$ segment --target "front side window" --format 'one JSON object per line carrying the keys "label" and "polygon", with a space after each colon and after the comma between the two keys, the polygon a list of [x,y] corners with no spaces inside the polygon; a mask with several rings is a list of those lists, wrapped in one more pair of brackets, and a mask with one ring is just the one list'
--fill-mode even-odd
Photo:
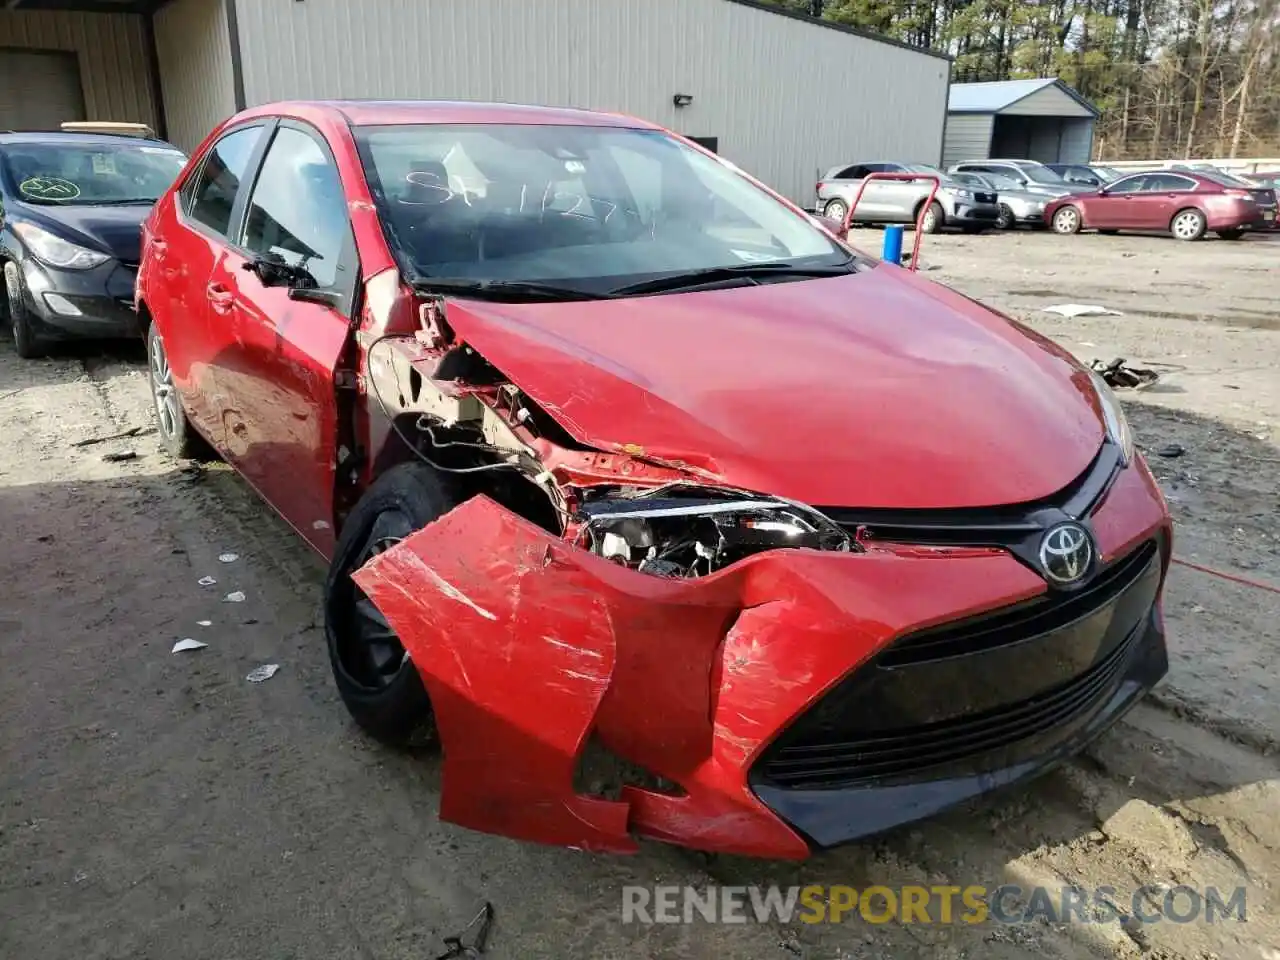
{"label": "front side window", "polygon": [[351,233],[340,175],[327,154],[313,137],[297,129],[282,126],[277,132],[266,154],[249,202],[241,246],[252,252],[308,271],[319,287],[328,288],[337,285],[342,254]]}
{"label": "front side window", "polygon": [[1110,191],[1116,193],[1129,193],[1142,192],[1147,177],[1143,175],[1138,175],[1125,178],[1118,181],[1111,185]]}
{"label": "front side window", "polygon": [[209,152],[200,173],[195,179],[187,204],[188,215],[194,220],[223,236],[227,235],[237,194],[262,132],[260,126],[233,131],[219,140]]}
{"label": "front side window", "polygon": [[186,162],[186,156],[175,148],[159,143],[131,141],[112,142],[105,139],[100,141],[35,142],[13,144],[7,148],[0,165],[7,193],[27,203],[44,206],[147,205],[154,203],[178,177]]}
{"label": "front side window", "polygon": [[597,294],[666,275],[764,263],[815,268],[846,263],[850,255],[802,215],[785,206],[731,168],[660,132],[607,127],[479,124],[356,128],[358,147],[389,239],[409,277],[504,282],[546,282]]}
{"label": "front side window", "polygon": [[1042,184],[1061,184],[1067,182],[1063,176],[1045,166],[1036,164],[1020,168],[1021,175],[1029,181]]}

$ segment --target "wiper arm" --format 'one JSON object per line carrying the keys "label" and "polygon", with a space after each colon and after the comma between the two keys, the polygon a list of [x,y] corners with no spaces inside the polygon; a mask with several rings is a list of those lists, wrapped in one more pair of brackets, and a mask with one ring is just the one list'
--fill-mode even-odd
{"label": "wiper arm", "polygon": [[844,275],[853,272],[851,260],[835,265],[808,267],[798,266],[783,262],[769,262],[709,268],[661,277],[615,289],[609,292],[614,296],[629,296],[663,292],[671,292],[725,281],[762,279],[784,277],[815,278]]}
{"label": "wiper arm", "polygon": [[414,289],[423,293],[453,294],[461,296],[500,301],[560,302],[607,299],[612,295],[587,291],[577,288],[545,283],[514,281],[470,280],[465,279],[420,277],[411,282]]}
{"label": "wiper arm", "polygon": [[122,199],[106,199],[89,201],[87,205],[100,206],[135,205],[151,205],[157,202],[156,198],[124,198]]}

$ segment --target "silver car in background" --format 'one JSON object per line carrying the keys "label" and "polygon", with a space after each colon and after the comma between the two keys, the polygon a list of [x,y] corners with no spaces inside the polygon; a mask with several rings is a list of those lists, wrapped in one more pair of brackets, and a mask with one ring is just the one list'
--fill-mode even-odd
{"label": "silver car in background", "polygon": [[918,174],[925,177],[936,176],[940,181],[934,204],[925,210],[933,182],[927,179],[907,181],[871,180],[866,186],[851,220],[856,223],[916,223],[923,211],[923,231],[933,234],[945,226],[956,226],[970,233],[995,228],[999,213],[996,197],[984,190],[976,191],[951,179],[939,169],[930,165],[875,162],[833,167],[817,185],[817,212],[831,219],[843,221],[865,178],[872,173]]}
{"label": "silver car in background", "polygon": [[999,216],[996,225],[1001,229],[1010,229],[1019,225],[1034,226],[1043,226],[1046,203],[1071,192],[1064,187],[1060,188],[1029,183],[1023,184],[1003,174],[989,173],[955,172],[951,174],[953,179],[978,191],[988,191],[998,195]]}

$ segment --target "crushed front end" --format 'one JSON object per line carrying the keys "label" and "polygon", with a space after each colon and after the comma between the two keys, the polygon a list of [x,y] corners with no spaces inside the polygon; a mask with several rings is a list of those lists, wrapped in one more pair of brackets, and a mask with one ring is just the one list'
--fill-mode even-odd
{"label": "crushed front end", "polygon": [[[551,506],[533,517],[518,497],[483,491],[368,563],[354,578],[393,626],[430,694],[444,755],[441,818],[478,830],[585,849],[626,852],[643,836],[708,851],[790,859],[937,812],[966,798],[1040,774],[1100,734],[1158,682],[1168,668],[1159,600],[1172,545],[1167,510],[1148,470],[1109,440],[1088,470],[1054,498],[1017,507],[957,511],[821,508],[734,488],[702,465],[669,462],[617,444],[607,451],[573,434],[570,415],[555,416],[458,342],[442,347],[437,317],[416,337],[391,341],[368,369],[401,404],[388,418],[411,416],[431,437],[425,458],[461,451],[478,459],[439,465],[458,472],[486,466],[512,475]],[[617,791],[588,791],[575,784],[584,752],[593,740],[633,771]],[[441,374],[466,368],[465,385]]]}

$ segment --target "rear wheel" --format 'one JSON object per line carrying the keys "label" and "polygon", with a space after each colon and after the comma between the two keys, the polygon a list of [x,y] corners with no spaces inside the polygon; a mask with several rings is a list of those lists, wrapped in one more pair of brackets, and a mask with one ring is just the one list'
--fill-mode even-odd
{"label": "rear wheel", "polygon": [[999,204],[998,216],[996,222],[996,227],[1001,230],[1005,230],[1012,229],[1015,225],[1016,220],[1012,209],[1006,204]]}
{"label": "rear wheel", "polygon": [[1221,240],[1234,241],[1241,239],[1244,233],[1243,229],[1227,229],[1215,231],[1217,235]]}
{"label": "rear wheel", "polygon": [[943,209],[940,204],[934,201],[926,209],[923,217],[918,221],[923,232],[927,234],[935,234],[939,232],[944,224],[945,216]]}
{"label": "rear wheel", "polygon": [[147,344],[150,384],[157,417],[157,426],[162,444],[171,455],[179,459],[196,459],[208,454],[208,448],[190,426],[179,394],[174,384],[172,372],[163,340],[157,327],[153,322],[148,329]]}
{"label": "rear wheel", "polygon": [[826,217],[830,219],[840,221],[842,224],[848,212],[848,205],[839,199],[829,201],[826,205],[823,212]]}
{"label": "rear wheel", "polygon": [[1078,208],[1069,205],[1061,208],[1055,212],[1052,221],[1052,227],[1055,233],[1066,235],[1075,234],[1079,232],[1082,226],[1081,216]]}
{"label": "rear wheel", "polygon": [[1172,219],[1170,226],[1170,231],[1175,238],[1185,241],[1196,241],[1203,237],[1207,228],[1207,222],[1203,213],[1197,209],[1189,208],[1178,212]]}
{"label": "rear wheel", "polygon": [[5,296],[12,337],[17,354],[24,359],[36,358],[44,355],[45,351],[43,344],[33,331],[29,312],[26,305],[23,281],[17,264],[9,262],[4,265]]}
{"label": "rear wheel", "polygon": [[354,721],[375,738],[394,745],[419,745],[430,740],[434,732],[432,708],[421,677],[390,624],[350,575],[371,560],[449,511],[458,501],[437,472],[418,462],[398,465],[382,475],[357,503],[343,526],[326,583],[324,601],[327,644],[336,686]]}

